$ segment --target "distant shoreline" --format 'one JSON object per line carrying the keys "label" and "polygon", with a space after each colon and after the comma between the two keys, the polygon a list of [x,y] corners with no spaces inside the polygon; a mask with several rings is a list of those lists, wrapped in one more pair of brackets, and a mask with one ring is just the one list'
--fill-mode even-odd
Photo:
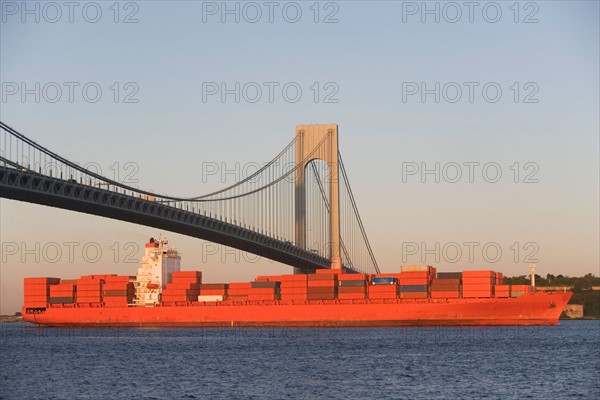
{"label": "distant shoreline", "polygon": [[23,318],[22,316],[10,315],[0,315],[0,323],[10,323],[23,322]]}

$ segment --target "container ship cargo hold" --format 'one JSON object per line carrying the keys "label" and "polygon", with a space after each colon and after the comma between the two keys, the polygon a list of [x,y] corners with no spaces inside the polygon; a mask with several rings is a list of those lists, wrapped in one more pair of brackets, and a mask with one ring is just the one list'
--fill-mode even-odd
{"label": "container ship cargo hold", "polygon": [[276,327],[434,326],[555,325],[571,296],[570,292],[537,292],[532,285],[504,285],[502,274],[488,270],[443,273],[430,266],[402,266],[399,273],[379,274],[364,274],[346,273],[339,270],[318,270],[316,274],[301,274],[257,277],[253,282],[227,283],[204,283],[201,271],[180,271],[180,255],[164,238],[147,242],[141,264],[135,276],[91,275],[71,280],[52,278],[25,278],[23,316],[26,321],[48,326],[173,327],[232,327],[263,326]]}

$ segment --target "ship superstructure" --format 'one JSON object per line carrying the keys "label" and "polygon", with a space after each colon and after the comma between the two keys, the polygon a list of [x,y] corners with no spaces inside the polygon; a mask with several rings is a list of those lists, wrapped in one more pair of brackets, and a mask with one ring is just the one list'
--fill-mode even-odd
{"label": "ship superstructure", "polygon": [[145,246],[145,252],[140,265],[137,271],[134,285],[135,291],[134,304],[140,306],[154,306],[160,302],[162,290],[171,279],[173,272],[180,271],[181,258],[179,252],[173,247],[168,247],[168,240],[162,236],[157,239],[151,238]]}

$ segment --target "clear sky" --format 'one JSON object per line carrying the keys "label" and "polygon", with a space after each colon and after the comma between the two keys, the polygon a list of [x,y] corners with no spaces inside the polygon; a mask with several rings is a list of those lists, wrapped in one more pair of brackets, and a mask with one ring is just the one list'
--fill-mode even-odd
{"label": "clear sky", "polygon": [[[56,152],[83,165],[93,163],[107,176],[136,180],[140,188],[177,195],[200,195],[234,182],[234,176],[202,178],[203,167],[212,162],[233,170],[238,164],[267,162],[293,138],[295,124],[339,123],[340,147],[365,226],[382,270],[396,272],[401,264],[432,264],[445,271],[490,268],[512,275],[528,273],[529,260],[537,260],[539,274],[599,275],[599,9],[597,1],[481,2],[472,3],[423,2],[320,2],[229,3],[192,1],[164,2],[78,2],[70,8],[62,3],[1,1],[0,37],[1,120]],[[23,276],[75,277],[93,273],[134,273],[146,239],[161,233],[153,228],[4,199],[0,200],[2,249],[0,313],[14,313],[21,305]],[[217,256],[203,241],[162,231],[182,253],[183,269],[203,269],[206,281],[246,281],[259,274],[290,272],[290,268],[223,249]],[[420,175],[423,169],[434,170],[439,164],[439,183],[434,173]],[[223,99],[208,89],[230,89]]]}

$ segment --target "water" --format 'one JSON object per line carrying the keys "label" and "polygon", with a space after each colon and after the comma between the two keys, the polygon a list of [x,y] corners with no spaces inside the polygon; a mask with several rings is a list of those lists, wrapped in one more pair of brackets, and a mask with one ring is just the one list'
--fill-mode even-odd
{"label": "water", "polygon": [[34,328],[28,324],[1,324],[0,329],[0,399],[332,399],[420,398],[425,399],[600,398],[600,321],[564,321],[557,327],[340,329],[216,329],[62,329]]}

